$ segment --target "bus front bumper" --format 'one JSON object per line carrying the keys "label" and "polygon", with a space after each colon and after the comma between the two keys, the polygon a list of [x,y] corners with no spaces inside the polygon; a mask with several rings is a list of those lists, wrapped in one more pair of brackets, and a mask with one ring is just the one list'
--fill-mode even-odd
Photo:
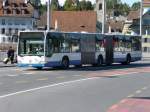
{"label": "bus front bumper", "polygon": [[46,65],[44,64],[17,64],[18,67],[36,67],[34,68],[39,67],[44,67]]}

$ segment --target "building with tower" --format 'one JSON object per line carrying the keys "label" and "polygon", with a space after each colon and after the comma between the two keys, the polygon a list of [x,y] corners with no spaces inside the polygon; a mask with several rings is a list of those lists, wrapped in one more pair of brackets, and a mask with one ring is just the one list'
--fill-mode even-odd
{"label": "building with tower", "polygon": [[105,0],[96,0],[95,10],[97,14],[97,25],[96,23],[97,32],[102,32],[102,28],[103,18],[103,12],[104,14],[103,9],[103,3],[104,5],[103,1]]}

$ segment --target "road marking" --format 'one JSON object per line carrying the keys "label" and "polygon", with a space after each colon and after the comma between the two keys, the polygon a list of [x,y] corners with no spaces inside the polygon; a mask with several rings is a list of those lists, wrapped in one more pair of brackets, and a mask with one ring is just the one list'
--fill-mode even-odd
{"label": "road marking", "polygon": [[69,84],[74,83],[85,81],[99,79],[101,78],[95,77],[91,78],[86,78],[77,80],[64,82],[60,83],[53,84],[45,86],[35,88],[22,91],[12,93],[0,96],[0,99],[3,99],[4,98],[13,96],[18,95],[24,93],[36,91],[42,89],[44,89],[54,87],[61,86],[65,86]]}
{"label": "road marking", "polygon": [[29,82],[27,81],[16,81],[15,83],[20,84],[24,84]]}
{"label": "road marking", "polygon": [[130,94],[132,95],[127,96],[127,98],[131,98],[134,97],[134,94]]}
{"label": "road marking", "polygon": [[10,77],[14,77],[18,76],[18,74],[16,75],[6,75]]}
{"label": "road marking", "polygon": [[22,74],[26,75],[33,75],[37,73],[34,72],[27,72]]}
{"label": "road marking", "polygon": [[136,94],[140,94],[142,91],[141,90],[137,90],[136,93]]}
{"label": "road marking", "polygon": [[140,72],[130,72],[128,73],[117,74],[109,75],[112,76],[120,76],[132,74],[136,74]]}
{"label": "road marking", "polygon": [[40,81],[44,81],[49,79],[47,78],[41,78],[36,80]]}
{"label": "road marking", "polygon": [[148,89],[148,87],[143,87],[142,90],[144,90]]}
{"label": "road marking", "polygon": [[55,77],[59,79],[64,79],[66,77],[64,76],[58,76],[60,77]]}
{"label": "road marking", "polygon": [[74,75],[72,76],[78,77],[82,76],[80,75]]}

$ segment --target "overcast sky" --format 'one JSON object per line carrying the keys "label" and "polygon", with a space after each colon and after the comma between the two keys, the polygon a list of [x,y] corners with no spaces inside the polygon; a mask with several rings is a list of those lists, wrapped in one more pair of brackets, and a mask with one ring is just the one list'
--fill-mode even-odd
{"label": "overcast sky", "polygon": [[[125,2],[129,4],[130,5],[131,5],[135,2],[139,1],[141,0],[120,0],[124,3]],[[63,5],[65,0],[59,0],[59,2],[62,6]],[[41,0],[42,3],[44,3],[48,0]],[[88,0],[91,1],[93,3],[97,0]]]}

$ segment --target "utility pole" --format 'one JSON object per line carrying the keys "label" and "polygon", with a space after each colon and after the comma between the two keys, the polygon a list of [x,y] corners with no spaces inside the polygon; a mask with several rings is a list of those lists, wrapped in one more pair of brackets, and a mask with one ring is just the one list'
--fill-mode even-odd
{"label": "utility pole", "polygon": [[141,0],[140,11],[140,34],[142,37],[142,30],[143,18],[142,19],[143,15],[143,0]]}
{"label": "utility pole", "polygon": [[106,33],[105,32],[105,26],[106,14],[106,7],[105,0],[103,0],[103,11],[102,24],[102,34]]}
{"label": "utility pole", "polygon": [[51,30],[50,29],[50,15],[51,17],[50,12],[50,0],[48,0],[47,7],[47,31]]}

